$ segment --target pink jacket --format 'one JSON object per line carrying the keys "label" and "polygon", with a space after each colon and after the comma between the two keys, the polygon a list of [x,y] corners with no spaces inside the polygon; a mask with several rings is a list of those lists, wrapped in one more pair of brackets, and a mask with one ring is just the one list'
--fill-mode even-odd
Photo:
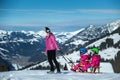
{"label": "pink jacket", "polygon": [[90,65],[89,61],[90,57],[90,55],[85,55],[87,54],[83,55],[82,54],[80,61],[82,65],[85,65],[82,67],[82,71],[86,71],[89,67]]}
{"label": "pink jacket", "polygon": [[93,55],[92,57],[91,66],[93,67],[101,65],[100,64],[101,59],[100,55]]}
{"label": "pink jacket", "polygon": [[90,66],[89,59],[90,59],[90,55],[86,54],[82,55],[80,59],[80,63],[77,64],[71,69],[75,71],[79,69],[80,65],[81,67],[81,69],[83,72],[87,70]]}
{"label": "pink jacket", "polygon": [[88,61],[90,58],[91,57],[87,54],[83,54],[80,59],[81,61],[86,62],[87,61],[88,63]]}
{"label": "pink jacket", "polygon": [[46,36],[46,54],[48,50],[55,50],[59,49],[59,48],[56,41],[55,36],[52,34],[48,35],[50,36]]}

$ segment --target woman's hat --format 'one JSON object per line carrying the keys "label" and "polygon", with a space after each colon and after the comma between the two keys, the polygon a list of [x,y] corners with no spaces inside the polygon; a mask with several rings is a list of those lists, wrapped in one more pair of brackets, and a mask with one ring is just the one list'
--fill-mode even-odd
{"label": "woman's hat", "polygon": [[47,27],[45,27],[46,31],[49,30],[51,30]]}

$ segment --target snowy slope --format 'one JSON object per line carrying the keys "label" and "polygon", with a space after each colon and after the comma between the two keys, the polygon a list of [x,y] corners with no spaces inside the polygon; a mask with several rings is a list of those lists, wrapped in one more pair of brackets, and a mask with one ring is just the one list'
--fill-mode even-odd
{"label": "snowy slope", "polygon": [[[114,59],[118,52],[119,50],[120,52],[120,49],[119,48],[109,47],[108,48],[101,51],[100,51],[99,55],[100,53],[101,57],[105,59],[105,60],[108,59]],[[98,45],[99,47],[101,43],[106,41],[107,38],[113,39],[113,44],[116,44],[120,39],[120,35],[117,33],[115,33],[109,36],[103,37],[105,38],[100,39],[97,41],[87,46],[88,47],[94,46],[93,45],[97,47]],[[101,71],[103,72],[107,72],[108,71],[109,72],[113,72],[113,69],[111,64],[109,63],[103,63],[102,61],[101,66]],[[75,62],[79,59],[79,51],[74,51],[74,52],[68,55],[64,55],[64,56],[69,58],[70,59]],[[68,63],[62,58],[64,57],[60,56],[59,55],[58,60],[60,63],[60,64],[64,66],[65,64],[66,63]],[[40,65],[44,66],[48,66],[48,62],[46,61],[44,62],[43,62],[34,66],[33,66],[27,69],[35,68],[35,67]],[[107,67],[107,69],[110,69],[105,71],[105,67]],[[67,65],[69,68],[70,70],[70,66],[67,64]],[[93,27],[95,26],[91,26],[91,28]]]}
{"label": "snowy slope", "polygon": [[84,28],[73,32],[54,32],[54,33],[56,37],[56,39],[58,42],[63,44],[63,43],[71,38],[75,35],[82,31]]}
{"label": "snowy slope", "polygon": [[93,43],[87,46],[87,47],[95,45],[95,46],[99,46],[103,41],[104,43],[107,38],[110,38],[114,40],[114,44],[120,40],[120,36],[117,32],[116,34],[111,35],[103,38],[97,41],[96,41]]}
{"label": "snowy slope", "polygon": [[108,24],[99,26],[100,27],[93,25],[89,25],[88,27],[81,29],[81,31],[77,34],[68,40],[65,44],[66,45],[70,46],[70,44],[76,45],[77,46],[81,44],[83,45],[84,43],[89,41],[90,40],[94,39],[99,38],[102,36],[107,35],[105,34],[111,33],[119,27],[120,27],[120,20],[117,20],[113,22]]}
{"label": "snowy slope", "polygon": [[103,59],[104,57],[104,61],[105,60],[115,59],[115,55],[116,57],[119,50],[120,52],[120,49],[111,47],[109,48],[99,52],[99,54],[100,54]]}
{"label": "snowy slope", "polygon": [[[40,59],[44,57],[41,57],[44,54],[40,55],[39,54],[40,58],[39,59],[38,58],[38,55],[35,54],[39,53],[38,54],[43,52],[45,50],[44,39],[46,34],[45,31],[34,32],[32,31],[6,31],[0,30],[0,54],[3,56],[8,56],[10,61],[10,58],[18,63],[22,62],[21,61],[20,59],[22,59],[23,60],[23,56],[27,55],[29,57],[33,59],[30,61],[36,60],[35,62],[37,62],[38,61],[36,59],[41,60]],[[62,44],[64,45],[60,48],[66,49],[65,50],[67,54],[67,51],[76,49],[81,43],[82,45],[89,40],[96,38],[100,38],[98,37],[104,34],[105,36],[106,31],[111,33],[113,31],[119,27],[120,25],[120,20],[118,20],[114,22],[106,25],[105,26],[97,27],[93,25],[91,25],[86,28],[84,28],[74,32],[53,32],[55,35],[57,39],[58,43]],[[116,54],[119,50],[120,49],[116,49],[112,47],[106,50],[102,51],[100,51],[101,56],[105,58],[106,59],[114,59],[114,58]],[[114,40],[114,44],[117,43],[120,39],[119,33],[118,35],[117,33],[112,35],[108,38],[112,38]],[[96,42],[90,45],[90,46],[94,45],[98,46],[99,45],[106,40],[107,37],[103,39],[101,39],[101,41]],[[72,58],[71,59],[75,61],[79,58],[79,55],[75,56],[71,54],[73,56],[71,56]],[[27,64],[29,60],[28,59],[30,59],[26,57],[27,60],[25,60],[24,61],[27,61]],[[111,52],[110,49],[115,52],[114,53],[110,53]],[[37,58],[36,57],[33,56],[37,56]],[[23,47],[26,46],[28,47]],[[30,56],[33,55],[32,57]],[[69,54],[68,57],[70,56]],[[76,51],[75,53],[77,53]],[[20,58],[21,56],[22,58]],[[66,48],[67,47],[69,48]],[[109,55],[108,53],[109,52]],[[10,55],[11,54],[13,55]],[[19,61],[21,62],[18,62]]]}
{"label": "snowy slope", "polygon": [[6,72],[0,73],[0,80],[119,80],[120,78],[120,74],[108,73],[96,74],[82,73],[76,73],[69,71],[63,71],[63,73],[59,74],[49,74],[45,73],[48,71],[44,70],[29,70],[25,71],[16,71]]}
{"label": "snowy slope", "polygon": [[1,48],[0,49],[0,55],[6,57],[8,55],[6,55],[1,51],[10,52],[8,50]]}
{"label": "snowy slope", "polygon": [[[7,40],[3,40],[3,37],[5,37],[5,39],[10,38],[13,34],[17,35],[15,34],[19,35],[15,38],[16,37],[12,38],[11,38],[10,42],[26,42],[26,40],[31,41],[29,42],[37,41],[42,38],[43,39],[44,39],[46,35],[45,31],[42,30],[37,32],[31,31],[23,31],[25,30],[19,31],[8,31],[0,30],[0,36],[1,40],[0,43],[7,43],[8,41]],[[63,43],[68,40],[75,35],[81,31],[83,29],[80,29],[80,30],[72,32],[53,32],[54,35],[55,33],[56,38],[59,43]],[[26,39],[21,36],[22,35],[26,35],[26,37],[30,36],[34,36],[29,40],[29,39],[30,38]],[[19,37],[21,38],[16,38]]]}
{"label": "snowy slope", "polygon": [[[0,55],[2,58],[10,61],[14,64],[18,66],[18,65],[21,66],[25,66],[31,64],[34,60],[34,62],[43,61],[45,57],[44,58],[44,54],[39,54],[43,52],[44,52],[45,48],[45,39],[44,39],[46,35],[45,31],[42,31],[42,30],[38,32],[30,31],[23,31],[25,30],[19,31],[8,31],[0,30]],[[80,30],[73,32],[62,32],[56,33],[58,32],[52,32],[54,33],[59,44],[62,44],[63,43],[70,38],[79,32]],[[20,62],[23,60],[25,62]],[[41,57],[42,55],[42,59]],[[25,47],[26,46],[28,47]]]}
{"label": "snowy slope", "polygon": [[[110,47],[106,49],[99,52],[99,53],[103,59],[104,57],[105,61],[106,59],[110,60],[108,59],[114,59],[118,52],[119,50],[120,52],[120,49],[118,48]],[[109,38],[113,39],[113,43],[116,44],[120,39],[120,35],[117,33],[115,33],[115,34],[108,36],[105,37],[97,41],[96,41],[93,43],[87,46],[87,47],[96,46],[96,47],[100,46],[101,43],[106,41],[107,38]]]}
{"label": "snowy slope", "polygon": [[[41,53],[44,52],[45,48],[45,39],[44,39],[46,35],[46,32],[42,30],[38,32],[30,31],[23,31],[25,30],[19,31],[10,31],[0,30],[0,57],[1,57],[6,60],[10,61],[12,63],[16,70],[20,68],[33,63],[38,63],[36,62],[42,61],[46,58],[44,54]],[[65,41],[70,39],[73,36],[79,32],[81,31],[79,29],[78,31],[72,32],[53,32],[53,35],[54,33],[59,44],[61,44],[65,42]],[[41,57],[42,55],[42,59]]]}
{"label": "snowy slope", "polygon": [[[103,72],[114,73],[113,69],[111,64],[107,62],[101,62],[100,67],[101,65],[100,71]],[[68,55],[64,55],[66,59],[68,58],[72,60],[75,64],[77,64],[76,61],[77,59],[78,61],[80,57],[79,56],[79,51],[76,52],[75,50],[73,53]],[[64,66],[66,63],[68,68],[70,71],[71,67],[67,62],[62,56],[59,56],[57,59],[60,64]],[[24,70],[28,70],[36,67],[40,65],[44,67],[49,66],[49,65],[48,61],[45,61],[41,63],[33,66],[26,69]]]}
{"label": "snowy slope", "polygon": [[116,20],[116,21],[106,25],[108,28],[110,33],[115,30],[119,27],[120,27],[120,20]]}
{"label": "snowy slope", "polygon": [[[75,35],[81,31],[83,29],[80,29],[80,30],[72,32],[53,32],[54,36],[55,34],[56,39],[59,43],[63,43],[68,40]],[[34,35],[35,38],[30,40],[33,41],[38,41],[35,39],[40,38],[45,38],[46,34],[46,32],[42,30],[37,32],[31,31],[20,31],[23,33],[27,34],[29,36],[30,35]]]}

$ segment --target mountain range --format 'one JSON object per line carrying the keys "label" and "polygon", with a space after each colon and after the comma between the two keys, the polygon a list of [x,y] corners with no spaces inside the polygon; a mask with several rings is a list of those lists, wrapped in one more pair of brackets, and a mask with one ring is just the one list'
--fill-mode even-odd
{"label": "mountain range", "polygon": [[[95,41],[91,41],[91,40],[88,42],[89,44],[85,46],[85,44],[84,47],[86,47],[88,49],[88,53],[91,53],[89,52],[92,47],[98,47],[100,51],[99,52],[100,55],[102,59],[101,61],[100,68],[101,66],[100,71],[105,72],[109,72],[113,70],[116,73],[120,73],[120,63],[119,65],[120,59],[120,27],[117,28],[117,29],[108,34],[105,34],[107,35],[101,37],[96,40],[97,39],[92,39]],[[62,68],[63,70],[66,65],[69,70],[71,67],[68,62],[71,62],[75,64],[77,63],[80,57],[79,50],[75,49],[77,50],[75,50],[72,52],[68,54],[64,54],[64,56],[61,56],[63,55],[57,57],[57,59],[59,62],[61,66],[61,70]],[[34,70],[39,69],[48,69],[49,67],[48,61],[46,59],[46,61],[32,65],[25,68],[26,69],[31,69],[33,70],[36,69]]]}
{"label": "mountain range", "polygon": [[[0,30],[0,56],[1,58],[10,62],[14,65],[17,65],[17,68],[20,68],[27,65],[35,63],[44,61],[46,60],[46,56],[44,55],[45,49],[45,41],[44,39],[46,34],[45,31],[34,32],[32,31],[8,31]],[[92,43],[94,44],[96,44],[99,48],[100,46],[100,45],[98,46],[97,43],[93,43],[94,42],[99,41],[97,40],[102,39],[104,43],[107,40],[102,38],[108,35],[114,35],[112,33],[120,27],[120,20],[116,20],[116,21],[105,25],[99,26],[89,25],[88,27],[80,29],[80,30],[73,32],[53,32],[55,35],[57,40],[60,47],[63,52],[63,53],[68,54],[72,53],[74,51],[80,49],[78,48],[82,46],[86,47],[90,47],[91,46],[87,46],[91,44],[93,47]],[[117,38],[116,42],[113,43],[117,45],[117,44],[120,39],[119,35],[118,34],[114,34],[115,38],[114,36],[113,40]],[[108,55],[107,57],[110,55],[108,53]],[[118,48],[117,53],[119,50]],[[110,59],[109,58],[105,58],[108,59]]]}

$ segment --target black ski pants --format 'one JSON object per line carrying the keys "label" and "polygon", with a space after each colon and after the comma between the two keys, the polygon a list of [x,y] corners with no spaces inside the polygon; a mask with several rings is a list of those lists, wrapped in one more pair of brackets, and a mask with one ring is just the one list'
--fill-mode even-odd
{"label": "black ski pants", "polygon": [[[48,61],[50,65],[50,71],[54,71],[55,69],[55,67],[56,66],[58,72],[60,72],[60,66],[57,60],[56,59],[56,50],[48,50],[47,53],[48,57]],[[55,65],[54,67],[54,63]]]}

